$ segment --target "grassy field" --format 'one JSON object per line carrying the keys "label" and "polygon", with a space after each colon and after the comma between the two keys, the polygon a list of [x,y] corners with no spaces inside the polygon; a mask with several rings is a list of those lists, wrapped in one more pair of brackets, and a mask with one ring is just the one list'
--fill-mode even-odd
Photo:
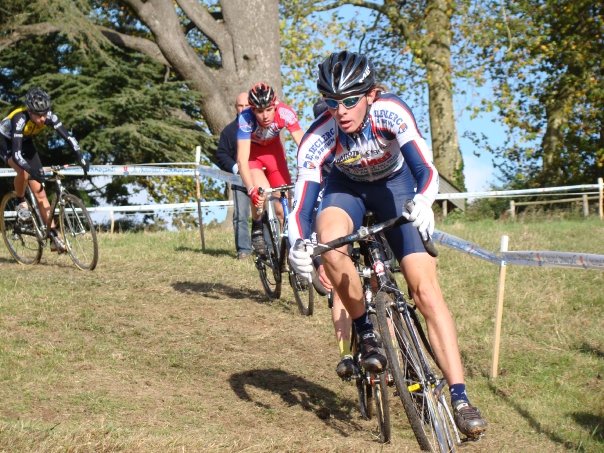
{"label": "grassy field", "polygon": [[[0,452],[186,452],[209,451],[283,452],[418,451],[399,404],[393,404],[394,431],[392,444],[383,446],[375,440],[375,423],[360,419],[353,385],[339,380],[334,372],[338,357],[327,307],[321,300],[313,317],[303,318],[297,313],[288,288],[280,301],[266,301],[252,261],[235,261],[232,233],[218,228],[206,230],[206,251],[202,254],[197,232],[101,235],[100,263],[94,272],[76,271],[67,257],[46,253],[40,266],[24,267],[14,263],[0,243]],[[498,267],[442,246],[438,269],[442,287],[457,322],[470,396],[489,421],[489,430],[482,440],[463,446],[465,452],[604,451],[604,272],[594,270],[508,267],[499,378],[489,380],[498,274]],[[510,250],[562,250],[604,254],[604,223],[593,219],[531,223],[480,222],[444,224],[439,228],[490,250],[498,250],[501,234],[510,235]]]}

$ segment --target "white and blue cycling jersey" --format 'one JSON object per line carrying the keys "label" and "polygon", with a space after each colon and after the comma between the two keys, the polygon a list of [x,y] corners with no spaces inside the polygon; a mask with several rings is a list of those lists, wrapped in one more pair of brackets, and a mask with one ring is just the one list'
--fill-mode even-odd
{"label": "white and blue cycling jersey", "polygon": [[[325,112],[314,121],[302,139],[298,151],[298,173],[295,190],[294,207],[288,219],[288,233],[292,245],[299,238],[310,238],[313,207],[323,183],[329,188],[330,180],[340,188],[343,182],[351,187],[367,188],[384,184],[392,185],[391,180],[395,180],[396,190],[412,197],[416,193],[422,193],[432,204],[438,192],[438,174],[433,162],[432,152],[419,131],[414,117],[409,107],[398,96],[382,92],[370,107],[367,117],[359,131],[351,134],[343,132],[329,112]],[[371,210],[382,202],[377,195],[373,195]],[[334,170],[325,176],[325,167],[333,166]],[[383,203],[392,202],[392,198],[384,197]],[[397,207],[399,216],[403,209],[402,205]]]}

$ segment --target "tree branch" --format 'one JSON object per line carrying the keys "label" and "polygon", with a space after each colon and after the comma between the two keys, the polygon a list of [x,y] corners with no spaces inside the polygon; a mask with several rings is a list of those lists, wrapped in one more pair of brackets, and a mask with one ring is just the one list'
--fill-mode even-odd
{"label": "tree branch", "polygon": [[374,10],[381,13],[385,13],[385,9],[384,5],[379,4],[364,0],[334,0],[333,2],[327,3],[323,5],[318,5],[312,4],[308,6],[309,10],[305,11],[309,14],[312,12],[319,12],[331,10],[346,5],[357,6],[365,8]]}
{"label": "tree branch", "polygon": [[99,27],[100,32],[113,44],[119,47],[134,50],[142,53],[159,63],[166,66],[172,66],[165,58],[157,45],[151,40],[120,33],[112,29],[104,27]]}
{"label": "tree branch", "polygon": [[9,35],[0,39],[0,50],[7,48],[20,41],[29,37],[46,35],[59,32],[59,28],[52,24],[47,22],[38,23],[38,24],[16,26]]}
{"label": "tree branch", "polygon": [[215,19],[205,7],[200,7],[199,2],[191,0],[177,0],[178,5],[181,7],[187,16],[195,25],[214,45],[220,49],[224,47],[228,47],[232,46],[230,36],[224,26]]}

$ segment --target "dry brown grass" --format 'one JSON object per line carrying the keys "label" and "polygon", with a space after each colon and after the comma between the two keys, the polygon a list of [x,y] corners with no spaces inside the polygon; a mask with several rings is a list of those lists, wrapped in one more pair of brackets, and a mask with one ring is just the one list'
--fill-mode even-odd
{"label": "dry brown grass", "polygon": [[[374,423],[359,419],[354,385],[338,381],[334,371],[337,354],[327,307],[321,300],[313,317],[300,317],[286,288],[282,300],[269,302],[264,297],[253,263],[234,260],[231,232],[211,228],[206,231],[206,253],[200,253],[197,232],[101,235],[101,259],[95,272],[78,272],[66,258],[48,254],[41,265],[27,268],[13,263],[4,249],[0,249],[0,399],[0,451],[37,452],[177,452],[212,451],[281,452],[418,451],[414,439],[403,417],[395,416],[393,443],[384,446],[375,441]],[[590,431],[602,422],[602,372],[602,272],[558,269],[510,269],[502,351],[502,376],[495,383],[488,380],[497,273],[496,267],[444,248],[439,263],[443,287],[458,322],[470,393],[490,422],[488,434],[479,442],[467,445],[462,451],[565,451],[569,449],[595,451],[602,447],[602,429],[590,438]],[[499,243],[472,226],[449,225],[447,230],[494,250]],[[513,231],[512,246],[523,240],[536,246],[544,235],[530,227]],[[399,404],[393,404],[393,413],[402,413]],[[601,246],[587,251],[604,254]],[[604,238],[602,225],[595,232]]]}

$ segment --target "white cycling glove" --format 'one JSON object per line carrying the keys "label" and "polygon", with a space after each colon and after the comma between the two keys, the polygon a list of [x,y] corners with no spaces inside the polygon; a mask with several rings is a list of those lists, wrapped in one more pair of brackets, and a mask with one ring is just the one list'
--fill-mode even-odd
{"label": "white cycling glove", "polygon": [[435,225],[434,214],[429,201],[427,197],[421,194],[416,194],[413,199],[414,206],[411,212],[409,214],[404,207],[403,215],[409,220],[413,222],[413,226],[417,227],[423,239],[426,240],[433,235]]}
{"label": "white cycling glove", "polygon": [[289,262],[295,272],[299,274],[310,282],[312,281],[312,273],[314,270],[313,260],[312,259],[313,247],[310,241],[305,241],[299,238],[290,250],[289,255]]}

